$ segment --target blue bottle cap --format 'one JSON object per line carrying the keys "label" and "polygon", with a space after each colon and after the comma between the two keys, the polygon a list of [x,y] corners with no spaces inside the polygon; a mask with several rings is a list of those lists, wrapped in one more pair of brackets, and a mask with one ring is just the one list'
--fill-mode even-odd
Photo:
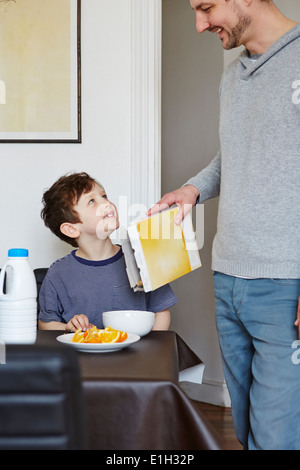
{"label": "blue bottle cap", "polygon": [[8,257],[28,257],[28,253],[29,253],[27,249],[17,248],[12,249],[8,250]]}

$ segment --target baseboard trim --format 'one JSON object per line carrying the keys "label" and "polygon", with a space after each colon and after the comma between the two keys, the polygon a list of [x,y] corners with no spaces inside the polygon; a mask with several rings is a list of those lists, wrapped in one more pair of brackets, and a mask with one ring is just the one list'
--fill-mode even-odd
{"label": "baseboard trim", "polygon": [[210,380],[203,380],[202,384],[197,384],[189,382],[180,382],[180,386],[189,397],[194,400],[219,406],[231,408],[231,402],[229,394],[228,389],[225,382],[218,382]]}

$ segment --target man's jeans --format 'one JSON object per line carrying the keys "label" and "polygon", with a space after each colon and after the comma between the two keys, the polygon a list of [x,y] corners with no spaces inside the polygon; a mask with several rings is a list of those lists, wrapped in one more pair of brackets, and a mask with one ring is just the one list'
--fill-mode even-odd
{"label": "man's jeans", "polygon": [[294,326],[300,289],[300,279],[242,279],[214,272],[216,317],[225,377],[231,398],[233,416],[237,437],[245,448],[267,450],[300,450],[300,366],[295,360],[298,347],[300,359],[300,342],[298,342],[298,329]]}

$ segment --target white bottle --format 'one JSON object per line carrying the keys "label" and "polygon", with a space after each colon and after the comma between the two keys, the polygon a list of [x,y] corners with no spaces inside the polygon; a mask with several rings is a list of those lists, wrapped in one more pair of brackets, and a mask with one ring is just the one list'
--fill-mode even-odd
{"label": "white bottle", "polygon": [[1,270],[0,281],[0,340],[7,344],[11,343],[20,344],[31,344],[35,342],[37,329],[37,289],[35,276],[28,260],[28,249],[10,249],[8,252],[8,260]]}

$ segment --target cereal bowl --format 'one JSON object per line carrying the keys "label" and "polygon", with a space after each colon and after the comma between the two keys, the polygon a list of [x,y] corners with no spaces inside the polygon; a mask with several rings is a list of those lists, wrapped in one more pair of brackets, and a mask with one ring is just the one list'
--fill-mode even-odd
{"label": "cereal bowl", "polygon": [[153,312],[136,310],[119,310],[115,311],[108,311],[103,313],[103,323],[105,328],[109,326],[116,329],[130,333],[136,334],[140,336],[144,336],[148,334],[152,329],[154,323],[155,315]]}

